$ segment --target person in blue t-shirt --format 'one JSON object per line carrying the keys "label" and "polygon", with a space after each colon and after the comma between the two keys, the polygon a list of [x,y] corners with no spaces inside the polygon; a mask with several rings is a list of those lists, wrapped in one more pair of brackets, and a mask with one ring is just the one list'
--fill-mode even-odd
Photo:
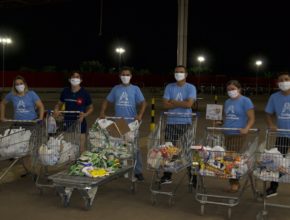
{"label": "person in blue t-shirt", "polygon": [[[278,83],[279,91],[271,95],[269,99],[265,109],[268,128],[274,130],[281,129],[285,129],[290,130],[290,72],[282,72],[278,74]],[[286,132],[283,134],[277,134],[275,145],[284,157],[288,152],[290,145],[290,136],[285,134]],[[277,195],[277,190],[279,185],[278,182],[271,182],[270,187],[266,191],[267,197],[269,197]],[[276,120],[276,125],[275,123]]]}
{"label": "person in blue t-shirt", "polygon": [[1,103],[1,120],[4,121],[6,120],[5,115],[5,111],[7,103],[12,102],[14,110],[14,115],[13,119],[18,120],[43,120],[44,112],[44,106],[38,95],[33,91],[28,89],[27,83],[26,83],[25,79],[21,76],[17,76],[14,80],[13,82],[12,91],[6,95],[2,102]]}
{"label": "person in blue t-shirt", "polygon": [[[230,98],[225,101],[224,108],[224,121],[223,128],[232,128],[233,131],[225,131],[225,145],[228,151],[234,151],[239,153],[239,150],[242,150],[245,138],[243,135],[247,134],[254,124],[255,120],[254,106],[252,102],[249,98],[242,95],[241,92],[241,87],[240,83],[236,80],[230,80],[226,85],[227,93]],[[230,183],[231,187],[229,191],[232,192],[236,192],[240,189],[239,179],[230,179]],[[239,129],[235,131],[234,129]]]}
{"label": "person in blue t-shirt", "polygon": [[[167,115],[167,118],[165,130],[165,141],[170,141],[175,145],[177,140],[185,133],[192,123],[192,107],[196,99],[196,87],[191,84],[186,82],[187,70],[185,66],[180,65],[175,67],[174,76],[177,82],[168,84],[165,89],[163,97],[163,105],[166,110],[173,115]],[[164,174],[160,180],[161,184],[168,184],[172,182],[172,172],[164,172]],[[192,181],[195,186],[195,178]]]}
{"label": "person in blue t-shirt", "polygon": [[[122,83],[114,86],[104,101],[103,101],[100,113],[100,118],[105,118],[105,113],[109,104],[114,104],[115,117],[129,118],[133,118],[136,120],[141,121],[146,108],[146,102],[144,97],[139,87],[130,83],[132,76],[132,69],[128,67],[123,67],[120,71],[119,77],[120,77]],[[143,181],[144,179],[142,172],[142,158],[139,146],[137,146],[136,162],[135,171],[135,176],[139,181]],[[137,106],[140,106],[138,113],[137,111]],[[127,120],[127,122],[132,122],[132,120]]]}
{"label": "person in blue t-shirt", "polygon": [[93,106],[90,94],[80,85],[82,81],[82,77],[80,73],[76,72],[73,72],[69,80],[71,87],[64,88],[62,92],[61,91],[60,99],[59,101],[55,107],[54,112],[54,117],[58,117],[60,113],[61,106],[65,105],[65,111],[78,111],[81,113],[77,116],[73,115],[66,116],[68,117],[77,119],[76,118],[78,117],[80,122],[81,122],[81,133],[80,148],[80,152],[86,151],[85,150],[85,146],[87,127],[86,119],[85,118],[90,115],[93,111]]}

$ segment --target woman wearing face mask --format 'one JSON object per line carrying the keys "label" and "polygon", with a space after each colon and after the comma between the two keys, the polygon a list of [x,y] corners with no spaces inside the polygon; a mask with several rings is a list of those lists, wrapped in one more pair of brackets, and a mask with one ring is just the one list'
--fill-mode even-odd
{"label": "woman wearing face mask", "polygon": [[[225,102],[224,107],[224,123],[223,128],[238,128],[239,130],[238,132],[232,131],[234,132],[230,132],[226,131],[231,135],[226,135],[225,141],[225,145],[228,151],[236,151],[242,148],[244,141],[244,135],[248,133],[249,129],[254,125],[255,119],[254,106],[252,102],[249,98],[242,95],[241,92],[241,86],[239,82],[235,80],[230,80],[226,85],[227,92],[229,97]],[[238,179],[230,179],[231,188],[230,189],[231,192],[237,192],[240,186]]]}
{"label": "woman wearing face mask", "polygon": [[[7,103],[11,102],[13,103],[14,113],[14,117],[12,117],[16,120],[43,120],[44,111],[44,107],[42,102],[37,94],[33,91],[29,90],[27,84],[25,80],[22,76],[17,76],[14,80],[11,92],[7,94],[3,101],[1,103],[1,120],[4,121],[6,120],[5,116],[5,112]],[[38,115],[36,111],[36,110],[38,110]]]}
{"label": "woman wearing face mask", "polygon": [[[289,117],[290,109],[290,72],[282,72],[278,74],[278,83],[279,91],[271,95],[269,99],[265,109],[268,128],[274,130],[279,129],[283,129],[290,130],[290,115]],[[277,135],[275,146],[281,153],[284,158],[288,154],[290,145],[290,135],[288,135],[284,134]],[[266,191],[267,197],[269,197],[277,195],[277,191],[279,184],[278,182],[271,182],[270,187]]]}
{"label": "woman wearing face mask", "polygon": [[[123,67],[120,71],[119,78],[120,76],[121,83],[113,87],[113,88],[108,95],[104,101],[103,101],[100,113],[100,118],[105,118],[105,113],[109,104],[114,105],[115,115],[116,117],[129,118],[135,118],[135,120],[141,121],[147,104],[143,95],[139,87],[130,83],[132,76],[132,69],[129,67]],[[138,145],[137,147],[135,171],[134,169],[135,176],[139,181],[143,181],[144,179],[142,172],[142,159],[141,152]],[[127,120],[128,124],[132,120]],[[139,111],[136,110],[139,105]]]}
{"label": "woman wearing face mask", "polygon": [[81,152],[85,151],[85,144],[87,128],[87,124],[85,118],[93,112],[93,107],[90,94],[83,88],[80,85],[82,81],[82,77],[81,76],[78,72],[73,72],[69,80],[71,86],[63,89],[60,96],[60,100],[59,101],[55,107],[54,112],[54,116],[57,117],[60,113],[59,111],[61,106],[65,105],[65,111],[78,111],[80,112],[79,117],[79,119],[81,123],[81,137],[80,150]]}

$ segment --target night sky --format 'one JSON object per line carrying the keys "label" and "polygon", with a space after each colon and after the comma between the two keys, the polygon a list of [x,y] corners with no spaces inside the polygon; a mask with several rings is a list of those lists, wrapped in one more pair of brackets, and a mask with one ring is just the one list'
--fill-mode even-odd
{"label": "night sky", "polygon": [[[93,60],[98,60],[107,67],[118,66],[118,56],[113,49],[120,45],[126,48],[123,64],[133,66],[137,69],[148,69],[154,73],[167,73],[176,65],[177,19],[177,0],[140,0],[136,1],[122,0],[103,0],[103,18],[102,35],[99,35],[100,25],[100,0],[65,0],[58,3],[17,7],[0,7],[0,35],[6,35],[12,37],[14,43],[5,49],[6,69],[16,70],[23,66],[35,68],[40,68],[46,65],[56,65],[60,69],[68,69],[77,68],[82,61]],[[197,1],[189,0],[188,49],[188,67],[196,65],[196,55],[203,53],[207,59],[206,65],[211,69],[213,74],[245,74],[254,71],[254,59],[262,58],[266,64],[262,67],[264,71],[279,71],[290,70],[289,18],[288,7],[277,1],[271,4],[265,2],[246,3],[242,1]]]}

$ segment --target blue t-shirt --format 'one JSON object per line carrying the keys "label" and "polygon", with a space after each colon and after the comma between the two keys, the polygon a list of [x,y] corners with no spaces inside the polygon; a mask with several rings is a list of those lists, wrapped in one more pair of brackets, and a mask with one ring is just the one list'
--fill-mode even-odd
{"label": "blue t-shirt", "polygon": [[290,95],[283,95],[281,91],[279,91],[271,95],[266,106],[265,111],[267,113],[276,115],[277,123],[277,127],[280,129],[290,129]]}
{"label": "blue t-shirt", "polygon": [[[195,86],[189,83],[186,83],[182,86],[178,86],[177,83],[171,83],[166,86],[163,97],[164,99],[169,100],[184,101],[190,99],[196,100],[196,90]],[[190,108],[185,108],[177,107],[179,108],[169,109],[168,112],[175,113],[183,113],[179,115],[178,114],[170,116],[168,116],[168,120],[167,121],[168,124],[191,124],[192,120],[192,115],[191,117],[192,109]]]}
{"label": "blue t-shirt", "polygon": [[136,106],[145,100],[143,95],[139,87],[131,84],[127,86],[122,85],[124,84],[120,84],[115,86],[114,86],[106,98],[108,102],[114,103],[115,115],[117,117],[132,118],[136,116],[137,115],[137,111]]}
{"label": "blue t-shirt", "polygon": [[226,128],[245,128],[247,124],[248,120],[247,112],[251,109],[254,109],[254,106],[252,102],[249,98],[244,96],[241,96],[237,99],[227,99],[225,102],[224,109],[225,119],[223,127]]}
{"label": "blue t-shirt", "polygon": [[14,111],[14,119],[17,120],[35,120],[37,117],[37,115],[35,107],[35,103],[39,100],[40,100],[39,96],[33,91],[29,91],[23,96],[19,96],[15,95],[11,92],[6,95],[5,99],[7,102],[11,102],[13,103]]}

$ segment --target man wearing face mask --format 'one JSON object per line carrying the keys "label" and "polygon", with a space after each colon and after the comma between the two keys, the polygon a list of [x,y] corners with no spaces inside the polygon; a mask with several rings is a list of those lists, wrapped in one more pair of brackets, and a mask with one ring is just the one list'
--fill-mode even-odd
{"label": "man wearing face mask", "polygon": [[[122,83],[118,85],[114,86],[104,101],[103,101],[100,113],[100,118],[105,118],[105,113],[109,104],[114,104],[115,117],[130,118],[134,118],[140,122],[141,121],[146,108],[146,102],[144,97],[139,87],[135,85],[129,84],[132,77],[132,69],[128,67],[123,67],[120,71],[119,77]],[[142,158],[141,153],[139,147],[137,147],[136,162],[135,171],[135,176],[139,181],[143,181],[144,179],[142,172]],[[137,106],[140,106],[138,113],[137,111]],[[132,120],[127,120],[128,123],[132,122]]]}
{"label": "man wearing face mask", "polygon": [[85,118],[93,112],[93,107],[90,94],[82,87],[80,85],[82,81],[82,77],[81,76],[78,72],[73,72],[69,80],[71,86],[63,89],[60,96],[60,100],[59,101],[55,107],[54,112],[55,117],[58,117],[60,113],[59,111],[61,106],[65,103],[65,111],[80,111],[79,118],[80,123],[81,121],[81,133],[80,152],[86,151],[85,150],[85,142],[86,138],[87,126],[86,120]]}
{"label": "man wearing face mask", "polygon": [[[180,65],[175,67],[175,71],[174,75],[176,82],[168,84],[165,89],[163,97],[163,106],[168,112],[173,113],[173,117],[168,116],[165,131],[165,141],[170,141],[175,145],[177,140],[186,132],[192,122],[192,117],[191,115],[192,111],[192,107],[196,99],[196,90],[195,86],[191,84],[186,82],[187,71],[185,66]],[[164,174],[160,179],[161,184],[168,184],[172,182],[172,172],[164,172]],[[192,180],[193,187],[195,185],[195,175]],[[186,117],[179,116],[177,115],[180,113]],[[175,117],[174,113],[178,113]]]}
{"label": "man wearing face mask", "polygon": [[[265,108],[267,125],[272,130],[281,129],[285,129],[290,130],[290,72],[282,72],[278,74],[278,83],[279,91],[271,95]],[[282,134],[281,135],[277,134],[275,145],[284,157],[287,155],[290,144],[290,135]],[[277,191],[279,184],[278,182],[271,182],[270,187],[266,191],[267,197],[275,196],[277,195]],[[273,122],[276,121],[276,124]]]}

